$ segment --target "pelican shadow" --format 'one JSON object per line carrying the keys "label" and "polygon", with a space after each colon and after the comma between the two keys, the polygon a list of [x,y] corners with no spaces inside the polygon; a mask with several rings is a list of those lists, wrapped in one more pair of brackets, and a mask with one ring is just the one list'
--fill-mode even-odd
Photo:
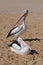
{"label": "pelican shadow", "polygon": [[32,38],[28,39],[22,39],[25,41],[31,41],[29,42],[34,41],[38,41],[43,40],[43,39],[35,38]]}

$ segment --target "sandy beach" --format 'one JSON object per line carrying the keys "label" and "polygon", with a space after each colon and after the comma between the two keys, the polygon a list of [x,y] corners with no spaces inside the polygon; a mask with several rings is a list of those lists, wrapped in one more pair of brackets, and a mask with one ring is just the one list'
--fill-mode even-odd
{"label": "sandy beach", "polygon": [[[43,0],[15,0],[17,1],[11,0],[6,0],[8,1],[4,0],[0,0],[0,65],[43,65]],[[31,39],[35,38],[42,39],[40,41],[36,40],[37,41],[34,40],[30,42],[31,41],[26,41],[26,43],[30,45],[35,51],[36,49],[39,54],[34,54],[34,58],[35,57],[33,61],[33,55],[22,55],[24,56],[20,55],[19,55],[14,52],[12,52],[8,46],[10,44],[14,41],[12,40],[15,40],[15,36],[9,37],[11,38],[6,39],[6,37],[9,31],[14,27],[22,23],[20,22],[16,25],[15,26],[17,18],[19,17],[21,13],[24,9],[28,9],[29,10],[29,14],[26,20],[27,30],[26,29],[25,33],[24,33],[19,37],[22,37],[22,39],[29,39],[33,38]]]}

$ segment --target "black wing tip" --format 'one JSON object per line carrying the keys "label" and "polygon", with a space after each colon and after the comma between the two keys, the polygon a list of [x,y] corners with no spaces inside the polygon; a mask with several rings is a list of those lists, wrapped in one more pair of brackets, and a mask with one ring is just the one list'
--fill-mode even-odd
{"label": "black wing tip", "polygon": [[6,37],[7,38],[11,36],[13,36],[9,33]]}
{"label": "black wing tip", "polygon": [[15,27],[11,29],[6,37],[7,38],[13,35],[15,34],[11,34],[11,31],[17,27]]}
{"label": "black wing tip", "polygon": [[8,38],[10,36],[8,35],[5,37]]}
{"label": "black wing tip", "polygon": [[8,38],[10,36],[8,35],[5,37]]}
{"label": "black wing tip", "polygon": [[9,45],[7,46],[10,47],[14,44],[16,44],[21,47],[21,45],[15,40]]}
{"label": "black wing tip", "polygon": [[7,46],[10,47],[16,42],[14,40],[12,43]]}
{"label": "black wing tip", "polygon": [[12,45],[13,44],[9,44],[8,47],[11,47]]}
{"label": "black wing tip", "polygon": [[30,53],[31,55],[38,54],[40,54],[35,50],[31,50]]}

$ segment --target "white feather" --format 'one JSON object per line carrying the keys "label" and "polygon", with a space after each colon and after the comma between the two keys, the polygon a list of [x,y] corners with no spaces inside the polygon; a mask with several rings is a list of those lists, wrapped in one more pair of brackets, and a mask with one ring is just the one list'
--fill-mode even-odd
{"label": "white feather", "polygon": [[18,41],[18,42],[21,46],[20,48],[18,45],[14,44],[10,47],[11,51],[12,51],[18,54],[23,55],[29,54],[32,49],[29,45],[28,45],[19,37],[17,41]]}

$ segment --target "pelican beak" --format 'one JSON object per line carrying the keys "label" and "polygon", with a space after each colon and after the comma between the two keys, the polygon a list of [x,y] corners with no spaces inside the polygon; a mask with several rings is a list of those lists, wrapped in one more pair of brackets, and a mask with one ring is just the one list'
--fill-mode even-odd
{"label": "pelican beak", "polygon": [[23,10],[23,12],[18,19],[16,24],[21,20],[24,15],[26,17],[28,13],[28,10]]}
{"label": "pelican beak", "polygon": [[22,18],[22,17],[26,15],[26,13],[22,13],[18,19],[16,25]]}

